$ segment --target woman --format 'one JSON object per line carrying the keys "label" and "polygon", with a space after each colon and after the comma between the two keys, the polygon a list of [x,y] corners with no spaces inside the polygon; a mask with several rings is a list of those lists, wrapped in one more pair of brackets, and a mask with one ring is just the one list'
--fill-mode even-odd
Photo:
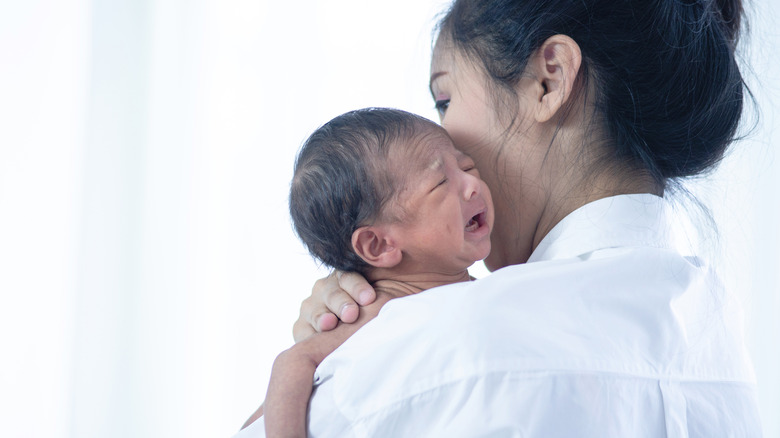
{"label": "woman", "polygon": [[[739,0],[625,2],[610,0],[561,1],[456,0],[441,22],[432,62],[431,90],[445,128],[461,150],[471,155],[493,194],[496,213],[491,252],[485,263],[495,273],[477,282],[444,287],[387,304],[380,315],[324,361],[318,369],[310,407],[309,432],[316,436],[748,436],[760,436],[754,379],[736,318],[718,281],[703,259],[682,256],[674,247],[663,197],[678,180],[712,170],[733,139],[741,116],[745,88],[734,56],[742,10]],[[344,323],[356,319],[360,304],[372,301],[370,286],[359,276],[340,273],[318,282],[295,327],[296,340],[336,325],[336,313]]]}

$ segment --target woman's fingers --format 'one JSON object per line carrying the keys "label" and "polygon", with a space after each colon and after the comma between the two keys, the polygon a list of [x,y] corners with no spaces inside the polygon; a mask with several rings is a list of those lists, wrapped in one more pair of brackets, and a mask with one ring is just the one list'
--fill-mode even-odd
{"label": "woman's fingers", "polygon": [[358,304],[363,305],[371,304],[376,298],[375,292],[368,282],[362,275],[355,273],[344,273],[337,271],[317,281],[312,290],[312,294],[302,302],[299,318],[293,326],[293,335],[296,343],[318,332],[331,330],[337,326],[339,322],[352,323],[358,319],[360,310]]}
{"label": "woman's fingers", "polygon": [[302,314],[294,324],[293,329],[293,336],[295,343],[297,343],[303,340],[316,333],[314,328],[308,321],[304,320]]}
{"label": "woman's fingers", "polygon": [[293,329],[293,336],[296,343],[301,341],[318,332],[331,330],[337,326],[338,322],[338,318],[328,310],[326,306],[316,296],[312,295],[302,302],[299,318],[294,324]]}
{"label": "woman's fingers", "polygon": [[351,272],[342,273],[341,271],[337,271],[336,274],[341,289],[347,292],[352,299],[360,305],[363,306],[373,303],[376,299],[376,295],[373,288],[363,276],[357,273]]}
{"label": "woman's fingers", "polygon": [[[337,325],[338,321],[333,321],[326,315],[331,314],[336,315],[340,321],[347,323],[355,322],[359,314],[358,304],[351,294],[359,295],[360,291],[355,291],[354,287],[360,287],[359,280],[352,277],[357,277],[367,284],[361,275],[352,273],[343,273],[339,270],[317,281],[312,290],[312,295],[304,301],[301,313],[309,315],[309,321],[317,331],[329,331]],[[341,279],[345,279],[345,283],[341,284]],[[345,291],[344,286],[350,288]]]}
{"label": "woman's fingers", "polygon": [[316,283],[311,296],[308,297],[302,302],[300,311],[299,320],[309,324],[316,332],[323,331],[334,329],[338,321],[337,317],[329,310],[325,301],[328,297],[328,293],[322,289],[318,289],[317,284],[326,279],[321,279]]}
{"label": "woman's fingers", "polygon": [[[359,314],[359,310],[357,302],[350,294],[350,290],[345,290],[343,285],[341,284],[340,279],[357,275],[362,278],[359,274],[343,273],[336,271],[336,272],[321,280],[322,282],[315,283],[312,298],[319,295],[324,303],[326,312],[335,314],[341,322],[352,323],[356,321]],[[327,329],[320,325],[320,331],[332,329]],[[349,287],[353,283],[347,283]]]}

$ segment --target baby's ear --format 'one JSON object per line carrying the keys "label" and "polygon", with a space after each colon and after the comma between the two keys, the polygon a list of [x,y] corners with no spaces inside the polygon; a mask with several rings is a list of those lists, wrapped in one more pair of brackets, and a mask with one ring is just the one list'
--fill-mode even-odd
{"label": "baby's ear", "polygon": [[399,264],[402,258],[402,251],[396,246],[392,237],[383,227],[373,226],[365,226],[359,228],[353,232],[352,239],[352,245],[354,250],[365,262],[374,267],[387,268],[391,268]]}

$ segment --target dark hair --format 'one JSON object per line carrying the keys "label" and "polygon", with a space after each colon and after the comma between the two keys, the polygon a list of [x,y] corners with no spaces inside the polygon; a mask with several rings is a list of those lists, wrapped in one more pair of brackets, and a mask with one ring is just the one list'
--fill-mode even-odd
{"label": "dark hair", "polygon": [[606,160],[649,172],[661,187],[665,187],[669,179],[698,175],[713,168],[722,158],[726,148],[734,139],[741,116],[746,89],[734,54],[743,10],[740,0],[456,0],[439,23],[440,38],[444,37],[468,58],[481,62],[492,83],[505,90],[512,90],[524,72],[529,56],[554,34],[566,34],[579,44],[583,60],[578,80],[586,90],[589,83],[593,85],[595,110],[607,144]]}
{"label": "dark hair", "polygon": [[401,143],[410,142],[433,130],[444,132],[438,125],[419,116],[399,110],[383,108],[367,108],[346,113],[333,119],[315,131],[304,143],[296,159],[290,193],[289,206],[294,228],[297,234],[312,255],[327,265],[340,270],[365,273],[369,266],[353,250],[351,240],[353,231],[378,219],[386,202],[395,194],[395,184],[386,169],[386,159],[391,148]]}

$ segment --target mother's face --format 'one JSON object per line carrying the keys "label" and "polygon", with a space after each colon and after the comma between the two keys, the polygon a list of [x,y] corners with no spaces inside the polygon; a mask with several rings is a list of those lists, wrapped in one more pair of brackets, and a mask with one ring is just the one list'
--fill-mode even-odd
{"label": "mother's face", "polygon": [[[496,215],[491,254],[485,261],[489,269],[493,270],[509,265],[525,262],[530,255],[539,221],[547,198],[544,181],[545,154],[550,142],[529,117],[525,117],[525,107],[532,95],[523,92],[505,101],[517,106],[517,112],[497,103],[488,86],[488,78],[482,69],[466,59],[440,39],[434,50],[431,71],[431,92],[436,104],[442,125],[448,132],[459,149],[473,158],[481,174],[493,193]],[[505,120],[503,112],[517,114],[514,119]]]}

